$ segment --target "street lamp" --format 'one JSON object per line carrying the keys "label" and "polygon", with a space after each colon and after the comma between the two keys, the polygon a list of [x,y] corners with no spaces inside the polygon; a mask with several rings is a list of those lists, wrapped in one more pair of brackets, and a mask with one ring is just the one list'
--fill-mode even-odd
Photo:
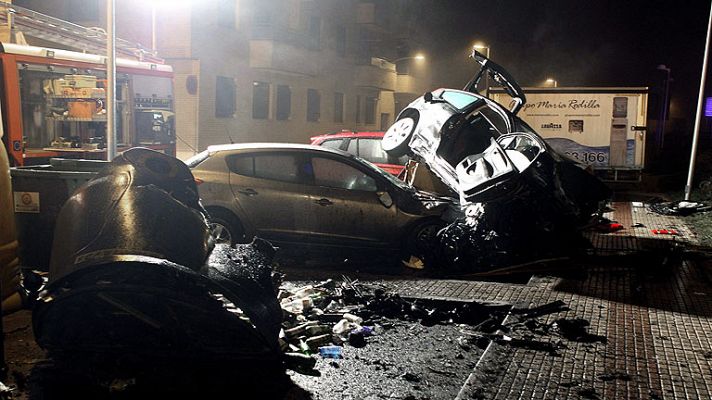
{"label": "street lamp", "polygon": [[398,63],[398,62],[412,59],[417,61],[421,61],[425,60],[425,56],[423,54],[419,53],[413,56],[402,57],[389,62],[393,63],[394,64]]}
{"label": "street lamp", "polygon": [[558,87],[558,81],[556,79],[552,78],[547,78],[545,82],[548,84],[553,85],[551,86],[555,88]]}
{"label": "street lamp", "polygon": [[420,62],[425,60],[425,56],[421,53],[418,53],[412,56],[409,56],[398,58],[392,61],[385,60],[395,65],[396,67],[396,71],[398,74],[398,63],[403,61],[410,60],[414,60]]}
{"label": "street lamp", "polygon": [[[474,50],[485,50],[485,55],[487,59],[490,59],[490,46],[480,43],[476,43],[472,46]],[[485,74],[485,97],[489,97],[489,74]]]}

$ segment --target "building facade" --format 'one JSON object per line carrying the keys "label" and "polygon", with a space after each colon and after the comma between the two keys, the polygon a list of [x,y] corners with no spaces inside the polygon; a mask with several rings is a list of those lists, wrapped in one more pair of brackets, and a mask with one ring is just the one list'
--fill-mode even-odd
{"label": "building facade", "polygon": [[[117,36],[154,48],[175,70],[174,87],[178,157],[186,158],[210,145],[234,142],[285,142],[308,143],[310,136],[342,130],[385,130],[392,122],[399,109],[429,89],[427,65],[412,58],[417,50],[410,38],[410,27],[418,19],[405,0],[226,0],[154,2],[126,0],[117,3],[116,16]],[[104,2],[100,0],[59,0],[51,2],[27,0],[14,2],[28,8],[87,26],[105,26]]]}

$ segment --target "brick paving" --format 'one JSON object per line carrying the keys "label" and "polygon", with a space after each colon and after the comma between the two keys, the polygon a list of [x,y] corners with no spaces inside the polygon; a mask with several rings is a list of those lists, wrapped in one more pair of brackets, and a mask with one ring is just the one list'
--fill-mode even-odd
{"label": "brick paving", "polygon": [[[516,315],[509,316],[506,324],[514,329],[508,334],[513,337],[532,337],[537,340],[564,344],[556,356],[543,351],[492,345],[501,349],[488,351],[476,369],[492,371],[500,367],[501,372],[484,382],[476,370],[457,398],[528,399],[555,399],[578,398],[611,399],[712,399],[712,337],[712,282],[704,266],[690,261],[665,262],[655,250],[668,247],[673,243],[695,243],[696,237],[680,219],[649,213],[625,203],[615,203],[610,218],[624,224],[625,230],[607,234],[590,234],[598,255],[654,251],[647,257],[603,257],[593,265],[569,265],[584,272],[574,277],[557,277],[535,276],[525,284],[452,280],[403,280],[391,282],[403,296],[470,299],[491,302],[536,306],[559,300],[564,301],[571,310],[538,317],[538,322],[547,325],[560,318],[584,318],[590,322],[589,333],[605,337],[607,341],[585,343],[563,339],[553,328],[547,332],[533,332],[519,324]],[[662,236],[650,234],[650,229],[665,229],[676,228],[680,236]],[[636,222],[644,224],[646,228],[632,228]]]}

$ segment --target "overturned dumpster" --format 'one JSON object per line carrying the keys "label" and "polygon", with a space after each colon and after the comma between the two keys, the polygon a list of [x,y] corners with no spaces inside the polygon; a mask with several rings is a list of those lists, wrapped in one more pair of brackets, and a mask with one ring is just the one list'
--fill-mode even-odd
{"label": "overturned dumpster", "polygon": [[[538,258],[555,255],[563,250],[578,249],[585,246],[577,232],[593,220],[611,193],[605,185],[570,158],[556,152],[530,127],[515,114],[527,100],[522,89],[503,68],[475,51],[471,56],[480,66],[479,72],[463,90],[439,89],[425,94],[406,107],[385,134],[382,144],[384,150],[395,157],[411,153],[415,159],[425,164],[450,189],[459,195],[463,215],[439,233],[424,257],[429,265],[444,269],[486,270]],[[477,84],[486,73],[492,81],[503,87],[513,100],[509,109],[476,92]]]}
{"label": "overturned dumpster", "polygon": [[282,315],[271,282],[271,259],[275,251],[268,243],[259,241],[237,248],[221,247],[213,252],[213,242],[191,173],[182,161],[151,150],[138,148],[125,152],[74,193],[61,210],[57,222],[48,283],[33,313],[33,326],[37,343],[57,359],[63,357],[118,360],[122,363],[143,363],[147,360],[170,359],[224,361],[255,359],[278,362],[280,353],[277,341]]}

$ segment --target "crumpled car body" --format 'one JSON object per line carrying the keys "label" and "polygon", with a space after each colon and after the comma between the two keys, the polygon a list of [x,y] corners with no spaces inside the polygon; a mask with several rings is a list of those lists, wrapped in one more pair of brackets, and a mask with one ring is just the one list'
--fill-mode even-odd
{"label": "crumpled car body", "polygon": [[37,344],[55,354],[76,357],[130,359],[240,360],[245,359],[278,360],[280,354],[277,340],[282,314],[271,283],[271,260],[275,250],[266,242],[258,242],[235,249],[223,248],[215,251],[206,213],[200,203],[194,179],[187,166],[177,159],[151,150],[136,148],[125,152],[74,193],[61,210],[57,222],[48,282],[33,313],[33,326]]}
{"label": "crumpled car body", "polygon": [[[467,90],[439,89],[422,96],[403,109],[385,135],[382,144],[385,151],[394,156],[410,153],[429,166],[433,173],[458,194],[463,207],[473,203],[505,202],[519,193],[537,191],[551,196],[564,214],[572,214],[586,221],[598,207],[600,201],[610,197],[610,191],[596,178],[582,169],[575,161],[557,153],[530,127],[514,114],[525,102],[525,97],[520,88],[502,68],[477,53],[472,56],[483,66],[481,72],[466,86]],[[475,92],[474,89],[483,72],[488,72],[495,82],[499,82],[514,99],[511,110]]]}

